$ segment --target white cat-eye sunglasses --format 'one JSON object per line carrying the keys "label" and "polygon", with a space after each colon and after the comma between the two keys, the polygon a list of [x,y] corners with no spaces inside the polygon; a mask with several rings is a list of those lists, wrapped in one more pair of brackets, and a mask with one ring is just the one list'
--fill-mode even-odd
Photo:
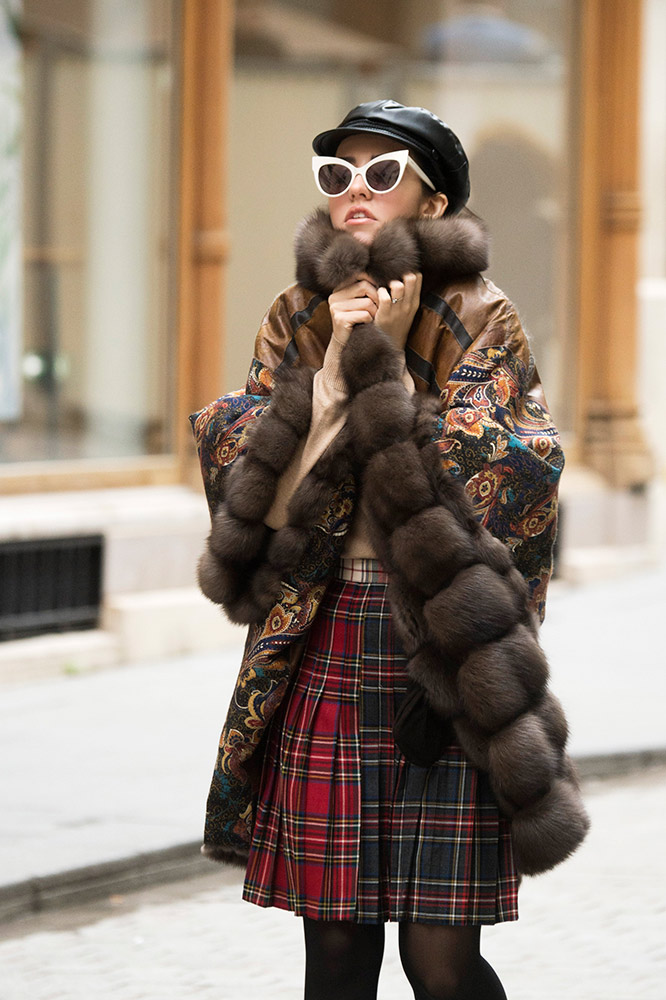
{"label": "white cat-eye sunglasses", "polygon": [[434,185],[410,155],[406,148],[377,156],[361,167],[356,167],[346,160],[336,157],[312,156],[312,166],[317,186],[321,193],[328,197],[336,197],[345,193],[350,187],[357,175],[361,175],[367,188],[375,194],[383,194],[392,191],[400,183],[407,165],[411,167],[420,179],[434,191]]}

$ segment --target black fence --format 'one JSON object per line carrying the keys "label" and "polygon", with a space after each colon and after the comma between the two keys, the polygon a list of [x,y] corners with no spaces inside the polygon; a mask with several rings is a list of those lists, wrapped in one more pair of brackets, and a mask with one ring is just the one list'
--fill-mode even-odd
{"label": "black fence", "polygon": [[102,580],[103,537],[99,535],[7,541],[0,543],[0,642],[44,633],[95,628],[99,622]]}

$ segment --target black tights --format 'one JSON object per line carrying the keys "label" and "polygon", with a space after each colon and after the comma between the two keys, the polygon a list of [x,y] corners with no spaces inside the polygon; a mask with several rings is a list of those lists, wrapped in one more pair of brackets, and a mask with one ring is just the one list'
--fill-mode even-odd
{"label": "black tights", "polygon": [[[506,1000],[506,995],[497,976],[479,952],[480,928],[400,923],[399,940],[401,961],[416,1000]],[[306,956],[305,1000],[376,1000],[377,987],[384,949],[384,924],[368,925],[345,922],[316,921],[304,918]]]}
{"label": "black tights", "polygon": [[305,983],[305,1000],[376,1000],[377,987],[384,949],[384,924],[357,924],[349,922],[333,922],[304,919],[306,958]]}
{"label": "black tights", "polygon": [[403,967],[414,992],[415,1000],[506,1000],[506,995],[499,979],[492,968],[480,955],[480,927],[466,926],[447,926],[412,923],[401,923],[399,929],[400,954]]}

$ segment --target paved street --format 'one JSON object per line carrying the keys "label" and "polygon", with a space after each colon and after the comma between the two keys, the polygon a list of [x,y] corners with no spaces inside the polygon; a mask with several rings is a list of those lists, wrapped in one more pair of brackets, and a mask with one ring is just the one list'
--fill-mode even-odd
{"label": "paved street", "polygon": [[[201,878],[106,900],[97,904],[24,919],[0,928],[0,1000],[167,1000],[231,1000],[240,997],[298,1000],[302,993],[302,950],[300,920],[276,910],[264,911],[240,901],[240,874],[211,865],[210,873]],[[521,893],[520,922],[484,931],[484,952],[502,976],[510,1000],[661,1000],[666,997],[666,857],[663,847],[666,827],[666,768],[662,767],[633,776],[586,785],[585,791],[594,826],[587,842],[573,859],[548,875],[525,881]],[[379,1000],[409,1000],[410,994],[399,965],[395,928],[390,925]]]}

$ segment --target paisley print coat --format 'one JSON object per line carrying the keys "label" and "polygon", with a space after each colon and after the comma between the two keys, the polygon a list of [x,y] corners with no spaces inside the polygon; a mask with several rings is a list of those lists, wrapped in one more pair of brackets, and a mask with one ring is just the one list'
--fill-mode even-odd
{"label": "paisley print coat", "polygon": [[[537,638],[537,622],[543,615],[557,523],[557,485],[564,460],[526,337],[513,304],[480,272],[487,267],[487,237],[479,221],[468,215],[426,221],[396,220],[383,226],[370,248],[332,228],[326,214],[318,211],[301,225],[296,239],[297,281],[277,297],[261,325],[245,390],[221,397],[192,418],[212,520],[211,534],[199,567],[202,590],[235,621],[250,625],[240,672],[222,733],[208,802],[203,852],[216,859],[243,863],[248,853],[265,731],[297,667],[304,641],[342,549],[357,503],[363,503],[373,545],[389,574],[391,606],[413,678],[422,684],[433,707],[451,723],[470,760],[488,772],[500,807],[511,819],[518,865],[525,874],[548,869],[572,852],[586,833],[587,821],[566,749],[567,728],[559,703],[547,690],[547,666]],[[351,404],[347,423],[292,496],[287,526],[274,532],[264,525],[278,479],[310,425],[312,374],[321,366],[332,329],[326,297],[344,279],[366,270],[380,285],[413,269],[423,272],[422,298],[406,346],[406,360],[418,392],[410,397],[400,379],[404,358],[374,324],[356,328],[341,356]]]}

